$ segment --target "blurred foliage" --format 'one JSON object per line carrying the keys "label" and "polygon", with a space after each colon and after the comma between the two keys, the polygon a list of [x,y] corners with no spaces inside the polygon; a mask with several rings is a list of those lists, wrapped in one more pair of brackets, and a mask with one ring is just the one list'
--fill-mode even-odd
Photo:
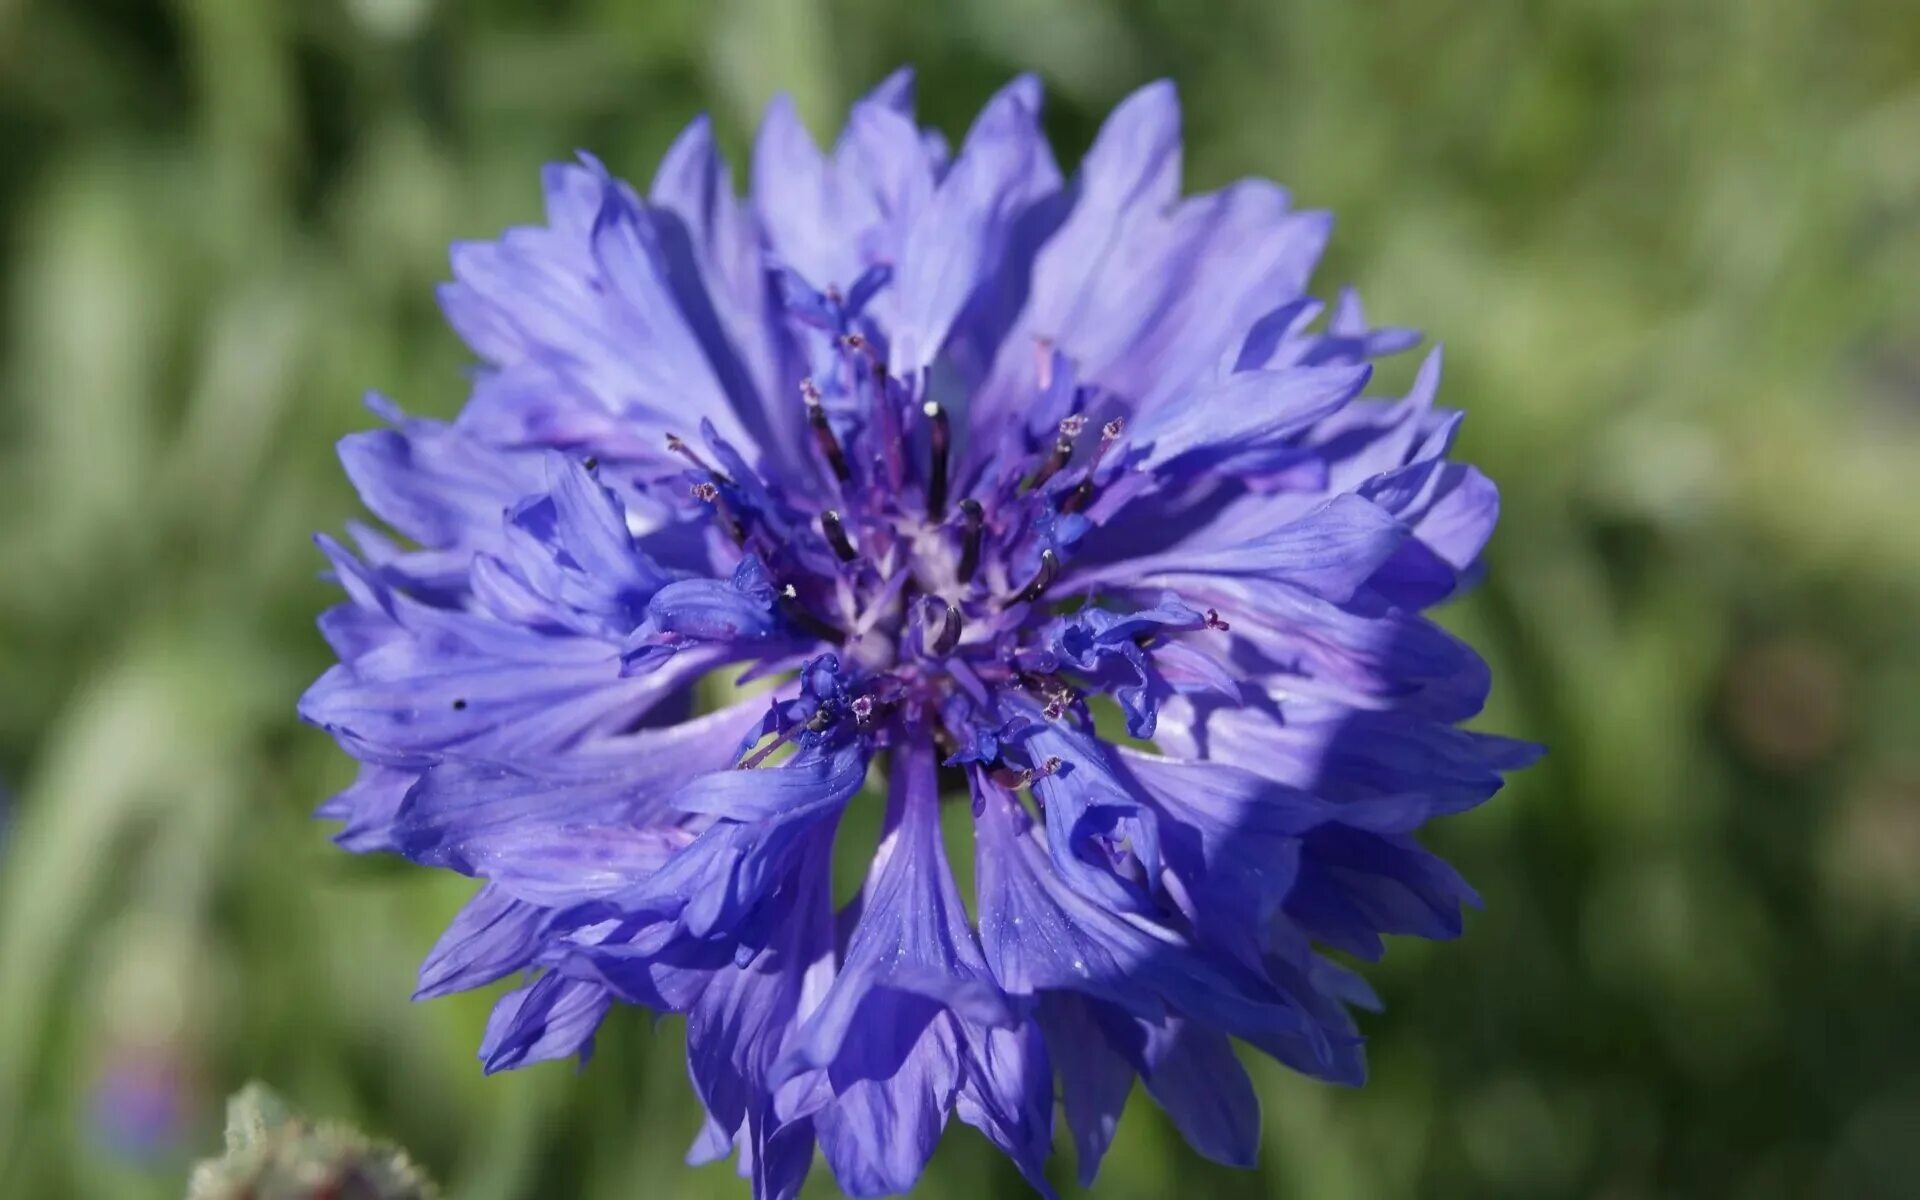
{"label": "blurred foliage", "polygon": [[[905,6],[884,1],[0,0],[0,776],[15,795],[0,860],[0,1196],[171,1199],[218,1134],[222,1096],[249,1077],[407,1147],[461,1199],[745,1196],[727,1170],[678,1165],[696,1124],[675,1023],[617,1013],[583,1074],[556,1064],[486,1080],[473,1059],[488,997],[409,1005],[414,967],[469,887],[461,879],[337,853],[307,811],[349,774],[344,756],[292,719],[293,698],[327,659],[311,620],[331,598],[306,537],[356,512],[330,445],[368,420],[357,399],[374,386],[429,414],[458,405],[463,353],[432,307],[447,245],[537,213],[536,166],[584,145],[641,180],[680,123],[708,107],[736,151],[771,92],[790,89],[817,129],[896,62],[920,66],[924,114],[953,132],[1006,75],[1032,68],[1050,83],[1049,122],[1069,160],[1130,86],[1171,74],[1187,101],[1192,186],[1272,174],[1342,219],[1322,284],[1358,283],[1382,322],[1422,325],[1449,348],[1446,400],[1471,410],[1463,449],[1503,483],[1508,509],[1486,586],[1448,614],[1493,660],[1499,685],[1488,725],[1550,742],[1556,753],[1494,802],[1436,835],[1488,901],[1458,945],[1400,944],[1376,972],[1389,1010],[1371,1021],[1373,1083],[1340,1093],[1259,1064],[1267,1145],[1256,1173],[1200,1163],[1139,1095],[1099,1188],[1103,1196],[1860,1197],[1920,1196],[1920,489],[1920,11],[1902,0],[1381,0],[1077,0]],[[918,1195],[1021,1194],[978,1137],[955,1128]]]}

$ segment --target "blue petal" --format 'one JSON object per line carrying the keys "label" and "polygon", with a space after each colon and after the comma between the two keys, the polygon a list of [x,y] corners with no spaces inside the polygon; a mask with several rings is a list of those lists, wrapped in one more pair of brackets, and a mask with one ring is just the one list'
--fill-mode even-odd
{"label": "blue petal", "polygon": [[784,94],[775,97],[765,112],[752,151],[752,190],[754,207],[771,248],[781,262],[820,286],[850,281],[861,273],[856,238],[847,235],[860,223],[840,203],[839,189],[830,182],[827,162],[800,120],[790,97]]}
{"label": "blue petal", "polygon": [[[417,861],[495,878],[526,898],[552,897],[552,889],[572,887],[567,872],[594,867],[576,882],[581,891],[612,891],[631,871],[650,871],[675,839],[659,840],[660,830],[670,830],[668,800],[688,775],[717,769],[733,759],[733,744],[761,707],[753,700],[665,729],[647,729],[592,749],[557,758],[518,758],[511,766],[471,760],[448,761],[428,769],[413,787],[393,824],[396,847]],[[596,850],[596,834],[608,840]]]}
{"label": "blue petal", "polygon": [[961,1075],[957,1043],[950,1020],[943,1018],[927,1026],[895,1072],[885,1079],[861,1078],[836,1091],[833,1102],[814,1116],[820,1145],[840,1187],[850,1196],[867,1197],[907,1192],[916,1183],[939,1138],[955,1100]]}
{"label": "blue petal", "polygon": [[728,436],[752,444],[707,354],[675,295],[662,242],[653,220],[627,188],[594,165],[604,192],[592,233],[591,249],[603,288],[595,325],[603,329],[581,362],[594,372],[595,392],[612,408],[655,415],[666,426],[694,419],[712,422]]}
{"label": "blue petal", "polygon": [[1075,584],[1118,583],[1139,587],[1172,586],[1185,592],[1180,581],[1189,576],[1247,575],[1283,582],[1337,603],[1349,599],[1385,567],[1411,536],[1409,529],[1372,502],[1348,493],[1334,497],[1296,519],[1274,527],[1248,519],[1228,528],[1208,526],[1170,549],[1070,576]]}
{"label": "blue petal", "polygon": [[1334,604],[1275,580],[1244,576],[1190,575],[1180,578],[1182,594],[1191,602],[1216,606],[1233,627],[1228,636],[1235,661],[1248,676],[1262,676],[1272,690],[1356,708],[1393,710],[1451,723],[1476,715],[1486,702],[1491,677],[1486,665],[1471,648],[1433,622],[1371,601]]}
{"label": "blue petal", "polygon": [[1260,1105],[1252,1083],[1226,1036],[1174,1017],[1161,1025],[1141,1023],[1140,1074],[1150,1093],[1171,1118],[1189,1144],[1203,1156],[1228,1166],[1251,1167],[1257,1160],[1260,1137]]}
{"label": "blue petal", "polygon": [[1116,910],[1146,912],[1153,907],[1136,882],[1119,876],[1096,838],[1127,836],[1131,854],[1145,863],[1143,874],[1151,877],[1158,865],[1158,832],[1151,812],[1109,768],[1108,747],[1097,739],[1062,722],[1039,723],[1024,747],[1029,759],[1040,764],[1054,757],[1061,760],[1059,769],[1033,783],[1033,790],[1043,803],[1047,829],[1047,845],[1055,871],[1076,890]]}
{"label": "blue petal", "polygon": [[1408,524],[1417,538],[1456,571],[1463,571],[1474,563],[1493,531],[1499,512],[1498,488],[1474,467],[1432,460],[1379,476],[1359,488],[1359,493]]}
{"label": "blue petal", "polygon": [[498,1001],[489,1018],[479,1054],[487,1073],[578,1054],[584,1061],[591,1053],[594,1034],[611,1001],[605,987],[549,971],[535,982],[506,994]]}
{"label": "blue petal", "polygon": [[[1073,185],[1073,208],[1033,257],[1030,288],[1017,335],[1004,338],[990,376],[974,399],[971,421],[984,445],[998,444],[991,436],[1009,425],[1031,400],[1033,341],[1051,345],[1083,324],[1100,319],[1108,302],[1110,264],[1134,231],[1147,226],[1176,200],[1180,185],[1180,137],[1178,100],[1172,83],[1163,80],[1134,92],[1109,115],[1084,160]],[[1081,357],[1076,344],[1072,358]]]}
{"label": "blue petal", "polygon": [[810,1118],[777,1124],[769,1114],[757,1113],[749,1118],[749,1136],[742,1150],[742,1169],[751,1179],[753,1200],[797,1200],[813,1162],[816,1140],[814,1123]]}
{"label": "blue petal", "polygon": [[1130,224],[1160,215],[1178,199],[1181,168],[1180,109],[1174,84],[1164,80],[1144,86],[1122,101],[1106,119],[1079,169],[1076,204],[1070,216],[1036,259],[1031,304],[1040,332],[1056,335],[1074,326],[1078,317],[1099,303],[1096,294],[1103,267]]}
{"label": "blue petal", "polygon": [[964,1081],[954,1103],[957,1117],[977,1129],[1014,1162],[1027,1182],[1043,1197],[1052,1200],[1058,1195],[1044,1176],[1045,1161],[1052,1152],[1054,1105],[1053,1072],[1046,1041],[1037,1022],[1030,1020],[1013,1029],[973,1026],[964,1031],[962,1054]]}
{"label": "blue petal", "polygon": [[627,728],[715,659],[715,651],[694,652],[672,669],[639,679],[622,679],[615,648],[592,638],[554,636],[502,623],[482,614],[437,609],[390,592],[378,598],[399,628],[393,637],[349,663],[330,670],[301,698],[301,717],[334,733],[366,760],[420,768],[453,749],[486,757],[549,753],[597,735]]}
{"label": "blue petal", "polygon": [[497,544],[503,512],[518,499],[541,488],[538,462],[499,453],[441,423],[402,417],[388,408],[396,428],[350,434],[339,443],[338,454],[363,503],[392,528],[426,547]]}
{"label": "blue petal", "polygon": [[1287,998],[1224,961],[1213,959],[1164,928],[1123,917],[1065,887],[1032,836],[1010,795],[976,775],[974,784],[984,795],[976,825],[981,935],[988,962],[1001,986],[1015,996],[1046,989],[1072,989],[1109,1002],[1135,1015],[1156,1020],[1172,1010],[1239,1036],[1302,1030],[1302,1016]]}
{"label": "blue petal", "polygon": [[1013,224],[1026,206],[1057,188],[1060,179],[1044,136],[1038,128],[1037,114],[1014,84],[990,101],[972,127],[959,155],[927,207],[914,222],[904,246],[895,279],[900,314],[893,330],[890,368],[896,375],[911,375],[930,365],[969,298],[993,275]]}
{"label": "blue petal", "polygon": [[830,755],[798,758],[784,768],[741,770],[715,770],[690,781],[672,796],[672,806],[679,811],[705,814],[736,822],[779,821],[810,815],[862,786],[867,764],[854,747],[848,747]]}
{"label": "blue petal", "polygon": [[1128,430],[1130,444],[1149,448],[1136,465],[1143,470],[1163,469],[1184,459],[1189,469],[1256,469],[1273,455],[1299,453],[1285,439],[1337,411],[1361,392],[1372,372],[1369,365],[1239,372],[1178,402],[1155,409]]}
{"label": "blue petal", "polygon": [[758,559],[750,555],[743,559],[730,580],[686,579],[667,584],[656,592],[646,607],[646,620],[629,641],[625,649],[629,673],[655,669],[687,642],[710,642],[737,648],[771,640],[781,626],[773,608],[774,589]]}
{"label": "blue petal", "polygon": [[1135,1078],[1135,1068],[1110,1046],[1106,1033],[1093,1014],[1097,1003],[1071,991],[1043,992],[1037,1009],[1049,1052],[1060,1071],[1062,1102],[1067,1123],[1075,1144],[1080,1186],[1092,1187],[1105,1154],[1111,1145]]}
{"label": "blue petal", "polygon": [[362,763],[354,783],[325,802],[314,814],[317,818],[345,823],[333,839],[344,848],[357,853],[398,849],[392,830],[393,820],[418,775],[413,771]]}
{"label": "blue petal", "polygon": [[819,835],[812,855],[803,856],[784,892],[783,913],[763,949],[748,962],[718,969],[688,1012],[687,1051],[689,1073],[709,1114],[726,1129],[738,1129],[769,1091],[768,1076],[792,1028],[808,986],[810,972],[832,959],[830,836]]}
{"label": "blue petal", "polygon": [[859,917],[841,959],[838,979],[800,1031],[776,1078],[784,1079],[807,1069],[829,1069],[836,1088],[849,1078],[891,1078],[945,1009],[978,1024],[1011,1026],[1015,1019],[1004,997],[993,983],[974,936],[945,855],[938,822],[938,796],[931,738],[911,735],[894,754],[888,804],[888,835],[863,896]]}
{"label": "blue petal", "polygon": [[775,775],[798,779],[809,784],[806,802],[763,819],[740,821],[721,818],[678,854],[628,900],[636,911],[659,912],[676,919],[691,936],[702,938],[739,927],[779,886],[808,847],[812,831],[836,817],[841,806],[858,790],[865,777],[865,751],[855,743],[831,752],[806,750],[783,766],[738,773],[759,776],[769,784]]}
{"label": "blue petal", "polygon": [[730,173],[716,146],[710,121],[703,116],[690,123],[664,155],[649,191],[668,284],[726,391],[773,467],[783,471],[793,470],[804,429],[802,412],[785,392],[781,361],[783,332],[773,318],[758,227],[750,210],[734,196]]}
{"label": "blue petal", "polygon": [[415,1000],[422,1000],[483,986],[529,965],[537,951],[549,917],[548,911],[514,897],[492,884],[483,886],[453,920],[420,968]]}
{"label": "blue petal", "polygon": [[1478,896],[1450,867],[1403,835],[1381,835],[1342,826],[1327,826],[1309,835],[1302,858],[1300,877],[1284,908],[1308,933],[1332,947],[1373,960],[1385,952],[1380,934],[1401,934],[1433,939],[1456,938],[1462,930],[1461,905],[1478,903]]}
{"label": "blue petal", "polygon": [[1305,788],[1336,802],[1383,796],[1418,796],[1438,814],[1462,811],[1491,797],[1503,784],[1503,774],[1530,764],[1541,751],[1531,744],[1455,728],[1450,724],[1400,712],[1373,712],[1306,699],[1291,699],[1275,708],[1176,704],[1163,735],[1170,750],[1252,770],[1279,782]]}

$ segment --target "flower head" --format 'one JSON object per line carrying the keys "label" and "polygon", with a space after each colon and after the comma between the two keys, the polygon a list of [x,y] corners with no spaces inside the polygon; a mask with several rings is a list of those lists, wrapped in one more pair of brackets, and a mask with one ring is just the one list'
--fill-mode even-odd
{"label": "flower head", "polygon": [[[357,529],[355,552],[321,539],[348,600],[322,620],[339,658],[301,707],[364,765],[357,783],[325,806],[348,849],[391,851],[485,881],[422,968],[421,997],[525,975],[497,1006],[480,1052],[488,1071],[587,1052],[615,1001],[685,1014],[691,1080],[708,1117],[695,1160],[736,1152],[759,1197],[793,1196],[819,1145],[842,1188],[859,1196],[907,1190],[952,1115],[982,1130],[1044,1192],[1057,1095],[1090,1181],[1136,1075],[1203,1155],[1244,1164],[1256,1155],[1257,1109],[1234,1039],[1329,1081],[1360,1081],[1360,1039],[1346,1009],[1371,993],[1322,949],[1377,957],[1383,933],[1452,937],[1471,889],[1413,839],[1422,822],[1484,801],[1533,748],[1455,727],[1481,708],[1488,675],[1474,652],[1420,615],[1470,573],[1497,516],[1493,485],[1446,454],[1459,417],[1435,407],[1436,353],[1401,400],[1364,398],[1372,358],[1412,347],[1415,334],[1370,327],[1350,294],[1326,314],[1304,291],[1330,223],[1262,180],[1182,199],[1177,102],[1169,85],[1146,87],[1112,114],[1074,178],[1063,177],[1038,126],[1039,88],[1021,78],[992,98],[956,152],[915,124],[904,72],[858,104],[831,155],[818,153],[784,100],[770,109],[754,147],[752,202],[738,201],[703,121],[681,135],[644,198],[590,159],[546,171],[547,224],[455,249],[445,312],[485,365],[451,425],[413,419],[378,401],[391,428],[347,438],[341,456],[366,503],[406,544]],[[842,817],[870,777],[884,777],[884,833],[856,900],[835,911],[830,850]],[[716,672],[775,680],[773,690],[694,714],[694,685]],[[971,804],[972,847],[945,844],[941,805]],[[976,884],[970,911],[948,854],[971,854]]]}

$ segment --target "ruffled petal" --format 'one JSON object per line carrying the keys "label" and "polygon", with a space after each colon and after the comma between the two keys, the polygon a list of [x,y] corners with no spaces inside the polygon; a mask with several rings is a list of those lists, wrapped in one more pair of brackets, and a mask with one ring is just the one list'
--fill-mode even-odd
{"label": "ruffled petal", "polygon": [[549,913],[492,884],[483,885],[457,915],[422,964],[414,1000],[426,999],[483,986],[530,965],[541,944]]}
{"label": "ruffled petal", "polygon": [[584,1061],[590,1056],[595,1033],[611,1002],[605,987],[549,971],[533,983],[503,995],[490,1015],[479,1053],[486,1073],[577,1055]]}
{"label": "ruffled petal", "polygon": [[906,237],[895,282],[897,310],[890,365],[895,374],[913,375],[930,365],[967,302],[995,274],[1013,227],[1028,206],[1057,188],[1060,180],[1048,144],[1038,125],[1038,111],[1029,105],[1018,83],[1002,90],[984,109],[947,174]]}
{"label": "ruffled petal", "polygon": [[1054,1092],[1052,1062],[1038,1021],[1029,1020],[1012,1029],[972,1026],[963,1035],[964,1081],[956,1098],[955,1111],[961,1120],[977,1129],[1014,1162],[1027,1182],[1047,1200],[1057,1195],[1044,1175],[1044,1165],[1053,1145]]}

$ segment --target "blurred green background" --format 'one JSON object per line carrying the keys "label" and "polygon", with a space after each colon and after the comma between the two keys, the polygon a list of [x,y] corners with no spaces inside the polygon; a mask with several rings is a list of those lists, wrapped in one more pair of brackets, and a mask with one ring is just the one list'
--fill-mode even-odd
{"label": "blurred green background", "polygon": [[[1321,288],[1358,283],[1378,321],[1422,326],[1449,348],[1446,401],[1471,410],[1463,450],[1502,482],[1507,504],[1487,586],[1447,614],[1496,664],[1493,727],[1550,742],[1556,752],[1493,803],[1436,833],[1488,902],[1457,945],[1398,944],[1380,969],[1369,1088],[1337,1092],[1259,1064],[1267,1136],[1257,1173],[1203,1164],[1137,1094],[1099,1188],[1103,1196],[1920,1197],[1920,48],[1920,11],[1906,0],[1312,2],[735,0],[702,4],[475,0],[0,0],[0,777],[14,795],[0,839],[0,1197],[177,1197],[189,1162],[217,1145],[221,1097],[249,1078],[406,1145],[461,1199],[745,1196],[728,1169],[679,1165],[695,1124],[676,1023],[617,1013],[584,1075],[558,1063],[484,1080],[473,1057],[488,998],[409,1004],[415,966],[469,888],[464,880],[337,853],[307,812],[349,775],[344,755],[293,720],[293,699],[328,658],[311,622],[331,597],[307,538],[357,511],[330,449],[376,386],[419,411],[448,415],[461,400],[463,353],[432,304],[447,245],[538,213],[537,165],[586,146],[642,182],[679,125],[705,107],[737,153],[771,92],[789,88],[818,132],[893,64],[919,65],[923,116],[953,133],[1008,74],[1032,68],[1050,83],[1048,124],[1071,162],[1118,96],[1160,74],[1178,79],[1188,108],[1190,187],[1271,174],[1341,219]],[[1022,1195],[1016,1177],[956,1124],[917,1195]]]}

